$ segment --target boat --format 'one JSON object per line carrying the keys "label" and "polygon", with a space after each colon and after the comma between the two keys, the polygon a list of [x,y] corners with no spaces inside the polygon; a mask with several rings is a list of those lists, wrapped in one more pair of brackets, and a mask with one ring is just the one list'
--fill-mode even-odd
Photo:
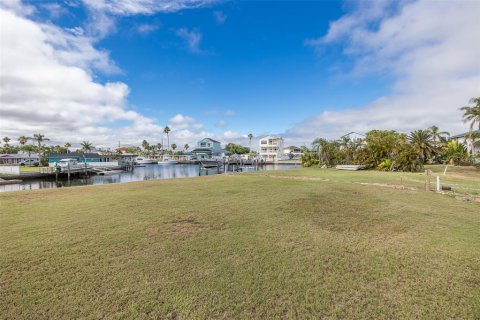
{"label": "boat", "polygon": [[176,164],[179,162],[175,160],[174,160],[169,157],[165,156],[164,158],[163,156],[163,160],[158,162],[158,164],[164,165],[167,164]]}
{"label": "boat", "polygon": [[141,157],[137,157],[135,161],[136,164],[156,164],[157,162],[157,161],[152,159]]}

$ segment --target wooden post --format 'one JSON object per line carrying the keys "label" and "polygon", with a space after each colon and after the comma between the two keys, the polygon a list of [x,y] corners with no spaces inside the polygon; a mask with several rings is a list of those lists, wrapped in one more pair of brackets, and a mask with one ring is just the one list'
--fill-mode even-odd
{"label": "wooden post", "polygon": [[68,171],[67,176],[68,174],[68,180],[70,180],[70,163],[68,163],[68,168],[67,166]]}
{"label": "wooden post", "polygon": [[431,181],[431,170],[427,169],[425,172],[425,191],[430,191]]}
{"label": "wooden post", "polygon": [[436,179],[436,191],[439,192],[441,191],[440,176],[437,176]]}

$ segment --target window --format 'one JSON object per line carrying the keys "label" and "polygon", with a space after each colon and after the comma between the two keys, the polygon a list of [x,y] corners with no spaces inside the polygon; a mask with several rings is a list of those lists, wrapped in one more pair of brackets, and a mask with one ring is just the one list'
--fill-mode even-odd
{"label": "window", "polygon": [[261,142],[259,143],[263,144],[267,144],[267,140],[261,140]]}
{"label": "window", "polygon": [[203,142],[199,145],[202,147],[206,147],[206,143],[204,142]]}

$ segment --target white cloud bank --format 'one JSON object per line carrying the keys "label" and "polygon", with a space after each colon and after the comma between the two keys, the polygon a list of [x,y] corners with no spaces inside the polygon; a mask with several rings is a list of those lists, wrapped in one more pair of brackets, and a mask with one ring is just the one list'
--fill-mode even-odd
{"label": "white cloud bank", "polygon": [[[100,146],[114,146],[120,141],[125,144],[134,144],[146,139],[153,143],[161,141],[163,126],[157,125],[154,120],[130,109],[127,102],[129,87],[123,82],[111,82],[101,83],[95,79],[95,72],[110,73],[119,72],[119,68],[111,61],[107,52],[94,48],[95,40],[83,34],[82,29],[65,30],[51,24],[38,22],[28,18],[34,11],[33,7],[26,7],[17,1],[8,1],[0,4],[0,35],[2,50],[0,50],[0,136],[15,138],[21,135],[31,135],[35,133],[41,133],[52,139],[52,143],[77,143],[87,139]],[[180,114],[167,121],[172,129],[172,143],[193,143],[200,138],[210,135],[195,119]]]}
{"label": "white cloud bank", "polygon": [[287,131],[285,135],[295,141],[304,142],[319,136],[334,138],[351,131],[363,132],[373,129],[392,129],[406,132],[436,124],[453,133],[465,130],[466,126],[462,123],[459,108],[467,103],[471,97],[480,95],[480,2],[472,1],[410,1],[398,2],[376,1],[361,2],[350,13],[331,23],[328,33],[320,38],[307,40],[306,44],[312,46],[320,52],[324,46],[340,43],[344,45],[344,55],[354,59],[355,63],[350,75],[355,78],[385,72],[395,78],[391,93],[363,106],[353,106],[349,110],[335,111],[325,111],[318,115],[305,120]]}

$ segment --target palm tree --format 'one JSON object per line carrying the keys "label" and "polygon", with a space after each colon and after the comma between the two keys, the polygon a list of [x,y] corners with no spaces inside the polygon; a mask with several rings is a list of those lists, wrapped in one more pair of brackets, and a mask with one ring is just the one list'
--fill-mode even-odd
{"label": "palm tree", "polygon": [[22,146],[26,144],[28,140],[28,137],[24,136],[20,136],[18,139],[19,142]]}
{"label": "palm tree", "polygon": [[169,134],[171,130],[168,126],[165,126],[164,130],[163,131],[167,136],[167,149],[170,144],[169,143]]}
{"label": "palm tree", "polygon": [[428,129],[432,137],[433,141],[433,142],[436,146],[437,142],[437,138],[438,140],[438,142],[444,142],[446,141],[446,137],[450,136],[450,133],[445,131],[441,132],[439,131],[439,127],[434,125],[429,128]]}
{"label": "palm tree", "polygon": [[85,153],[91,151],[93,149],[93,145],[88,141],[82,141],[81,146],[82,151]]}
{"label": "palm tree", "polygon": [[150,146],[147,140],[143,140],[142,143],[142,148],[145,150],[143,151],[147,151],[148,150]]}
{"label": "palm tree", "polygon": [[470,99],[469,103],[473,104],[473,106],[465,106],[459,109],[463,111],[464,111],[463,118],[463,120],[466,124],[466,122],[470,122],[470,131],[473,131],[473,129],[476,123],[478,125],[478,129],[480,129],[480,97],[477,97],[475,98]]}
{"label": "palm tree", "polygon": [[187,144],[184,145],[184,149],[186,152],[189,148],[189,145]]}
{"label": "palm tree", "polygon": [[249,158],[251,158],[251,143],[253,136],[253,134],[251,133],[248,134],[249,144],[249,154],[250,154]]}
{"label": "palm tree", "polygon": [[46,141],[50,141],[50,139],[46,138],[45,135],[38,133],[40,134],[34,134],[33,137],[29,137],[28,139],[32,140],[37,142],[38,149],[40,150],[42,146],[42,142]]}
{"label": "palm tree", "polygon": [[409,141],[416,150],[418,152],[419,158],[424,164],[429,157],[431,157],[435,153],[435,149],[432,143],[433,142],[432,135],[429,130],[417,130],[412,132],[411,132],[408,138]]}
{"label": "palm tree", "polygon": [[175,150],[177,147],[177,146],[175,143],[171,145],[171,147],[173,150],[174,152]]}
{"label": "palm tree", "polygon": [[64,148],[68,149],[67,150],[67,153],[69,153],[69,149],[71,146],[72,145],[68,142],[64,144]]}
{"label": "palm tree", "polygon": [[1,140],[3,140],[5,144],[5,146],[6,146],[10,145],[8,144],[11,139],[9,137],[5,137]]}
{"label": "palm tree", "polygon": [[162,144],[161,143],[157,143],[156,146],[157,151],[160,153],[162,148]]}

